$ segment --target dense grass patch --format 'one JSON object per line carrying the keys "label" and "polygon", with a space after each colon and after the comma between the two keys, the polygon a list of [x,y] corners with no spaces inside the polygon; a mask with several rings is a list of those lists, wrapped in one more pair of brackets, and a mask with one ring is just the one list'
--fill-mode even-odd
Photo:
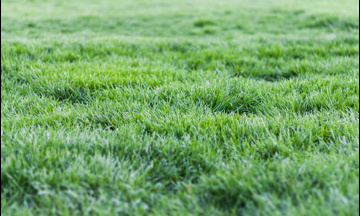
{"label": "dense grass patch", "polygon": [[355,1],[213,1],[194,0],[176,1],[71,1],[16,0],[1,2],[1,211],[5,215],[359,215],[359,3]]}

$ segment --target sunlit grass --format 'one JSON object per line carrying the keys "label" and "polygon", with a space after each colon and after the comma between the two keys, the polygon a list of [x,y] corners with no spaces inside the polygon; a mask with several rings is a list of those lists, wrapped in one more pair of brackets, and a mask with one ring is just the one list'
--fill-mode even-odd
{"label": "sunlit grass", "polygon": [[206,1],[200,0],[186,1],[69,1],[18,0],[1,2],[1,211],[3,215],[359,215],[359,3],[355,1]]}

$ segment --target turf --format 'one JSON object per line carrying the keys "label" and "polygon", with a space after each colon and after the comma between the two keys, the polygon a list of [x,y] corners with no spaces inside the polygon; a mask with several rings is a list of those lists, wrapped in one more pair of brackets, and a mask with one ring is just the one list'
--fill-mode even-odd
{"label": "turf", "polygon": [[5,215],[351,215],[359,215],[359,2],[354,0],[266,0],[221,1],[209,0],[135,0],[131,1],[99,0],[64,1],[26,0],[3,0],[1,4],[1,213]]}

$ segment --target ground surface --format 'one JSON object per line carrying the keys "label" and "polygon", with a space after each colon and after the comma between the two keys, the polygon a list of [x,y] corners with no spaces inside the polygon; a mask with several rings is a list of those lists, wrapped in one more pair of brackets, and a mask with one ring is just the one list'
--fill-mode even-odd
{"label": "ground surface", "polygon": [[181,0],[83,1],[5,0],[1,2],[1,213],[5,215],[226,215],[359,215],[359,2],[354,0],[323,0],[243,1]]}

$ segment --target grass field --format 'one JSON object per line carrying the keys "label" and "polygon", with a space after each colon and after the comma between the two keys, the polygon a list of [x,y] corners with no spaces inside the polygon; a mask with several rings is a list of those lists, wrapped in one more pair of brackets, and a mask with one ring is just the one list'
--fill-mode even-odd
{"label": "grass field", "polygon": [[43,0],[1,0],[1,215],[261,215],[359,215],[359,2],[354,0],[227,0],[223,1],[207,0],[76,0],[49,1]]}

